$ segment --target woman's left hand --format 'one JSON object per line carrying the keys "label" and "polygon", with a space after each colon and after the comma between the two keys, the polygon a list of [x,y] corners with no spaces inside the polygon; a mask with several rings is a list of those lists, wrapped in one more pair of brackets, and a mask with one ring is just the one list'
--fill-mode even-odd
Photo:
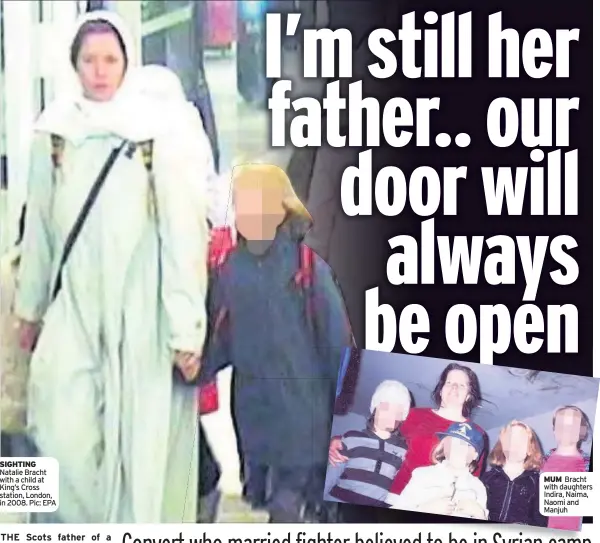
{"label": "woman's left hand", "polygon": [[200,370],[200,356],[195,353],[176,351],[174,357],[174,365],[178,367],[186,381],[192,381],[197,377]]}

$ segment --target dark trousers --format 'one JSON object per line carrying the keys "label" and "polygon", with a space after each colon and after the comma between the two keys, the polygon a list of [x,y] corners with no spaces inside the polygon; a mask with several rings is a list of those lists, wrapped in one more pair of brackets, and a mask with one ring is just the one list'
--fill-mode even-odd
{"label": "dark trousers", "polygon": [[199,470],[198,493],[198,500],[197,521],[203,523],[211,523],[216,521],[220,499],[220,493],[218,489],[218,485],[221,475],[221,470],[219,465],[215,458],[207,440],[201,423],[198,420],[199,450]]}
{"label": "dark trousers", "polygon": [[201,423],[198,420],[199,430],[198,428],[199,442],[199,479],[198,489],[199,497],[207,496],[217,488],[221,475],[221,469],[215,458],[207,440]]}
{"label": "dark trousers", "polygon": [[267,510],[270,523],[286,523],[335,522],[337,504],[323,502],[323,488],[325,477],[325,470],[319,467],[272,468],[261,464],[245,463],[243,471],[244,477],[244,497],[255,507]]}

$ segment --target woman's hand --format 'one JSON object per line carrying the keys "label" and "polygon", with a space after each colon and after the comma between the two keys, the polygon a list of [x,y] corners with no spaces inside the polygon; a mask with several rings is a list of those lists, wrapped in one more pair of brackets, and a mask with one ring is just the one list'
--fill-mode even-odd
{"label": "woman's hand", "polygon": [[428,513],[432,514],[445,515],[451,516],[451,515],[455,514],[455,505],[449,497],[445,498],[436,499],[426,503],[419,507],[419,511]]}
{"label": "woman's hand", "polygon": [[487,520],[487,513],[483,507],[477,502],[473,500],[461,500],[456,506],[455,515],[460,516],[482,520]]}
{"label": "woman's hand", "polygon": [[192,381],[197,378],[200,370],[200,356],[195,353],[176,351],[174,357],[174,364],[181,372],[184,378],[188,381]]}
{"label": "woman's hand", "polygon": [[40,323],[34,323],[20,319],[17,324],[19,340],[19,345],[22,350],[29,353],[33,352],[37,343],[41,329]]}
{"label": "woman's hand", "polygon": [[329,463],[333,466],[343,463],[347,462],[348,458],[341,454],[342,446],[342,441],[340,437],[335,437],[330,441],[329,454]]}

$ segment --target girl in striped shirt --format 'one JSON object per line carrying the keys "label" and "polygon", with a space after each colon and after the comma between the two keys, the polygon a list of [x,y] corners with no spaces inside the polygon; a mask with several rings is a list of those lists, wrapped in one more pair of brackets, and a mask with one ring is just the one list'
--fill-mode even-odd
{"label": "girl in striped shirt", "polygon": [[406,443],[399,431],[399,426],[407,417],[411,404],[411,397],[407,388],[401,382],[388,380],[379,385],[372,397],[370,409],[371,415],[365,429],[358,431],[348,431],[342,438],[342,454],[348,458],[341,475],[329,494],[333,500],[360,505],[387,507],[385,500],[406,452]]}

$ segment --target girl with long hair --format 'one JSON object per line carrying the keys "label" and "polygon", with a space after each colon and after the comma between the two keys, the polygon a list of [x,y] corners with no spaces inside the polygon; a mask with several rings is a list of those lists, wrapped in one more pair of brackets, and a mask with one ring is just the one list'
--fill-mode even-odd
{"label": "girl with long hair", "polygon": [[490,454],[488,460],[491,468],[480,477],[487,489],[489,516],[490,521],[543,526],[547,526],[548,519],[539,513],[539,474],[543,459],[539,441],[534,431],[526,424],[515,419],[505,426],[501,431],[497,442]]}

